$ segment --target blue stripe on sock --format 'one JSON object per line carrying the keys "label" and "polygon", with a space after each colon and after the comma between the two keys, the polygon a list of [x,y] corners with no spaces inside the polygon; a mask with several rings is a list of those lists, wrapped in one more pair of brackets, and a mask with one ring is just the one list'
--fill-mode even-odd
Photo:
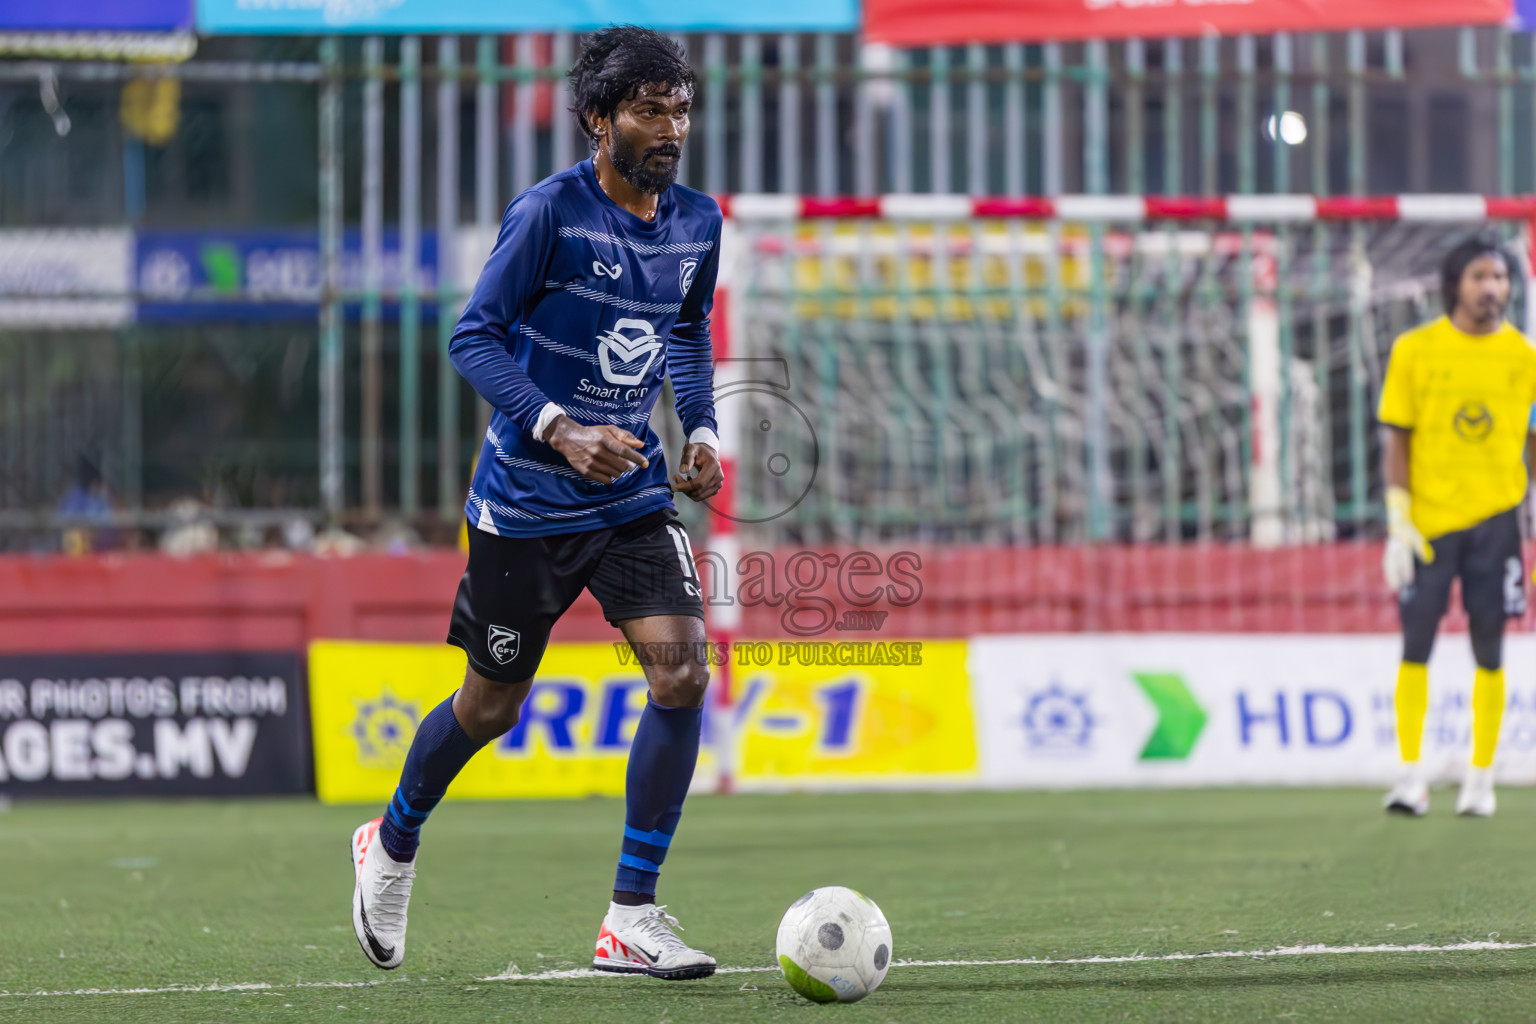
{"label": "blue stripe on sock", "polygon": [[398,788],[395,794],[395,801],[398,801],[402,813],[410,817],[425,820],[428,816],[429,812],[416,811],[404,797]]}
{"label": "blue stripe on sock", "polygon": [[621,853],[619,860],[619,865],[649,872],[659,873],[660,865],[649,860],[627,853]]}
{"label": "blue stripe on sock", "polygon": [[388,813],[398,827],[400,831],[407,833],[418,833],[420,829],[420,824],[410,823],[402,819],[392,801],[388,807]]}
{"label": "blue stripe on sock", "polygon": [[626,838],[651,845],[664,848],[668,847],[673,836],[661,831],[642,831],[626,825],[623,833]]}

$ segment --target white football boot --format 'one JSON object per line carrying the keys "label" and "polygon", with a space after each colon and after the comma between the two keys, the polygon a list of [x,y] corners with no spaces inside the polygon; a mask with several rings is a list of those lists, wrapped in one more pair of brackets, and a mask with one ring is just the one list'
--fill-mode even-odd
{"label": "white football boot", "polygon": [[350,847],[356,880],[353,899],[352,914],[355,934],[362,951],[373,964],[387,970],[397,968],[403,960],[408,904],[415,875],[415,862],[399,863],[391,858],[377,837],[382,818],[377,818],[358,827],[353,834]]}
{"label": "white football boot", "polygon": [[1495,813],[1496,799],[1493,784],[1493,769],[1469,766],[1458,796],[1456,807],[1456,813],[1461,816],[1490,817]]}
{"label": "white football boot", "polygon": [[652,904],[630,908],[611,902],[597,940],[593,966],[599,970],[617,973],[643,974],[667,980],[699,979],[711,976],[716,970],[716,960],[707,954],[689,947],[672,929],[681,927],[676,919],[665,912],[665,907]]}
{"label": "white football boot", "polygon": [[1428,787],[1417,765],[1411,765],[1407,769],[1403,777],[1389,792],[1384,800],[1384,807],[1388,812],[1419,816],[1425,815],[1429,807],[1429,794]]}

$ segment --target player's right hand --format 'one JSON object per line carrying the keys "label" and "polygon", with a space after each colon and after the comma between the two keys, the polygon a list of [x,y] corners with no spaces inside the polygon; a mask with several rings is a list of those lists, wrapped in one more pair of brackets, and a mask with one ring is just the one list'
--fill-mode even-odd
{"label": "player's right hand", "polygon": [[1404,487],[1389,487],[1386,494],[1388,537],[1383,556],[1383,572],[1388,587],[1394,592],[1399,592],[1413,582],[1416,570],[1415,560],[1430,563],[1434,560],[1434,551],[1411,520],[1411,495]]}
{"label": "player's right hand", "polygon": [[574,469],[585,478],[607,485],[635,468],[648,468],[649,462],[639,450],[645,443],[628,431],[611,424],[588,426],[577,423],[568,416],[561,415],[554,420],[548,433],[548,443],[563,455]]}

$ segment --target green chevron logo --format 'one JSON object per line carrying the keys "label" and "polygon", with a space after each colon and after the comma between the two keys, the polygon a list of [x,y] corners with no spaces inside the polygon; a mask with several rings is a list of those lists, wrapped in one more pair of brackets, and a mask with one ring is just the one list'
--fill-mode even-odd
{"label": "green chevron logo", "polygon": [[1191,694],[1182,676],[1176,673],[1136,673],[1131,674],[1158,712],[1158,721],[1139,756],[1139,760],[1162,759],[1179,760],[1187,758],[1193,749],[1207,721],[1207,715]]}
{"label": "green chevron logo", "polygon": [[242,258],[238,249],[232,245],[223,243],[203,244],[200,250],[200,257],[209,285],[216,294],[236,294],[241,290],[242,268]]}

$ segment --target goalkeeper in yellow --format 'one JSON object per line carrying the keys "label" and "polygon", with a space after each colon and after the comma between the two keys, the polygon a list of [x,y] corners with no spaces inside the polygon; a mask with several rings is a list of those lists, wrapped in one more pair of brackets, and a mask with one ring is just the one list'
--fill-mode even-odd
{"label": "goalkeeper in yellow", "polygon": [[1442,296],[1447,315],[1398,337],[1392,349],[1377,416],[1382,424],[1388,531],[1383,567],[1387,583],[1397,593],[1404,641],[1396,688],[1397,729],[1405,774],[1384,801],[1387,810],[1419,816],[1428,810],[1428,779],[1419,764],[1428,696],[1427,664],[1454,578],[1460,578],[1476,665],[1472,699],[1472,755],[1456,806],[1458,815],[1490,816],[1495,808],[1492,768],[1505,700],[1502,648],[1506,618],[1522,616],[1525,606],[1519,513],[1527,490],[1533,404],[1536,400],[1536,349],[1503,318],[1511,290],[1509,261],[1496,240],[1480,236],[1462,242],[1448,253],[1442,265]]}

